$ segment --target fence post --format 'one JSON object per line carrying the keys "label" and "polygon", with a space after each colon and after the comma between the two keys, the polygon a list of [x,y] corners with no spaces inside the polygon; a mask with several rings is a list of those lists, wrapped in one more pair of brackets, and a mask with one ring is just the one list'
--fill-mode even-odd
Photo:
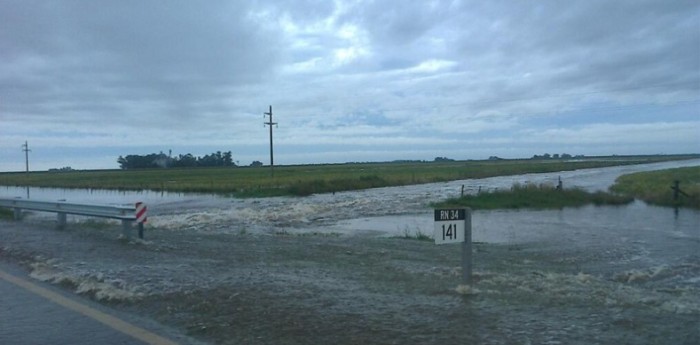
{"label": "fence post", "polygon": [[674,180],[674,184],[672,188],[674,192],[673,195],[673,200],[676,201],[679,199],[679,195],[680,187],[679,188],[680,181],[678,180]]}

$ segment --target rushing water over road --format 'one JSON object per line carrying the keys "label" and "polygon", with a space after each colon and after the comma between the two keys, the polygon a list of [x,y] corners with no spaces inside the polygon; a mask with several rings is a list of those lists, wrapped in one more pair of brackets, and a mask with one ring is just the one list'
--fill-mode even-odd
{"label": "rushing water over road", "polygon": [[[0,196],[5,197],[23,196],[27,192],[32,199],[93,203],[120,203],[125,204],[141,201],[148,205],[151,225],[161,227],[212,231],[251,230],[268,231],[283,228],[288,231],[318,231],[318,227],[337,232],[377,231],[394,235],[418,232],[430,233],[432,222],[428,206],[432,202],[459,195],[463,186],[466,193],[475,193],[479,190],[489,190],[509,188],[515,183],[556,184],[560,177],[566,187],[579,187],[590,191],[605,190],[621,175],[636,172],[700,165],[700,160],[693,160],[589,169],[551,173],[517,175],[436,183],[314,195],[307,197],[284,197],[239,199],[203,194],[189,194],[147,191],[131,192],[127,191],[81,190],[39,188],[0,187]],[[563,216],[598,219],[619,218],[612,210],[624,210],[657,219],[670,210],[635,205],[626,207],[608,208],[593,208],[599,215],[592,215],[588,208],[557,211],[497,211],[480,212],[474,222],[484,222],[484,226],[475,228],[476,241],[514,242],[530,241],[549,234],[544,230],[508,233],[507,229],[523,223],[519,218],[524,216],[534,219],[559,219]],[[697,211],[682,210],[683,216],[698,217]],[[498,228],[480,235],[479,228]],[[580,224],[580,220],[570,222]],[[546,225],[537,229],[547,229]],[[510,226],[502,222],[511,222]]]}
{"label": "rushing water over road", "polygon": [[[476,193],[479,189],[486,190],[508,188],[515,183],[544,183],[555,184],[560,177],[566,187],[579,187],[590,191],[605,190],[621,175],[636,172],[700,165],[700,160],[692,160],[590,169],[552,173],[518,175],[366,190],[314,195],[307,197],[288,197],[241,199],[229,198],[212,195],[153,192],[119,192],[29,188],[32,199],[65,199],[72,202],[124,203],[143,201],[149,205],[149,221],[152,226],[177,230],[214,232],[329,232],[345,234],[371,234],[397,236],[423,234],[430,235],[432,231],[432,218],[429,203],[458,195],[463,185],[467,193]],[[675,212],[671,208],[655,207],[638,202],[628,206],[568,208],[559,210],[476,211],[474,219],[474,240],[495,243],[514,243],[547,242],[570,246],[623,245],[627,247],[644,247],[650,257],[665,257],[665,253],[689,253],[697,248],[700,240],[700,211],[684,209]],[[0,187],[1,194],[15,197],[26,189],[14,187]]]}
{"label": "rushing water over road", "polygon": [[[463,184],[466,192],[474,193],[480,189],[487,190],[508,188],[515,183],[544,183],[555,184],[561,177],[566,187],[576,186],[590,191],[605,190],[621,175],[635,172],[700,165],[700,160],[691,160],[640,165],[589,169],[552,173],[518,175],[366,190],[298,197],[286,197],[251,199],[226,198],[212,195],[145,192],[123,192],[46,189],[30,189],[32,198],[59,198],[79,202],[98,199],[103,203],[142,200],[149,204],[151,225],[179,230],[214,232],[247,231],[258,232],[330,232],[346,234],[361,233],[396,236],[423,234],[431,235],[432,219],[429,203],[460,194]],[[522,243],[545,242],[571,247],[603,247],[614,251],[614,247],[621,246],[632,252],[631,256],[665,265],[671,257],[681,254],[691,254],[700,247],[700,211],[687,209],[675,211],[669,208],[650,206],[640,202],[625,206],[568,208],[559,210],[476,211],[474,218],[474,240],[493,243]],[[18,188],[1,188],[2,193],[13,195],[22,190]]]}
{"label": "rushing water over road", "polygon": [[[433,219],[429,203],[460,194],[463,185],[467,193],[511,187],[513,183],[556,183],[560,176],[566,188],[576,186],[591,191],[607,189],[618,176],[632,172],[700,165],[699,160],[490,178],[297,197],[242,199],[193,194],[29,189],[32,199],[66,199],[73,202],[128,203],[143,201],[149,204],[149,226],[162,238],[151,243],[129,246],[108,241],[84,242],[93,239],[78,232],[70,234],[46,231],[19,232],[20,223],[10,222],[0,250],[20,252],[25,246],[31,254],[41,249],[61,258],[37,264],[32,274],[42,280],[71,281],[80,287],[94,284],[117,297],[126,281],[135,286],[133,293],[144,293],[160,305],[160,293],[186,291],[185,297],[200,290],[209,299],[219,284],[250,284],[256,293],[250,304],[260,304],[257,291],[273,283],[274,295],[281,295],[275,309],[289,301],[311,299],[302,310],[301,316],[311,308],[324,314],[337,309],[341,315],[362,314],[361,321],[377,313],[376,325],[403,313],[414,318],[412,324],[403,319],[386,327],[408,334],[421,333],[415,329],[427,324],[452,329],[485,323],[484,334],[498,339],[488,343],[663,343],[655,340],[698,344],[697,317],[700,311],[700,211],[651,206],[639,201],[623,206],[566,208],[555,210],[512,210],[474,211],[473,218],[473,240],[488,243],[475,245],[474,262],[481,298],[452,299],[442,290],[436,293],[431,286],[453,278],[453,268],[443,253],[457,253],[455,246],[441,246],[439,251],[430,243],[382,238],[388,236],[432,235]],[[24,189],[0,187],[1,197],[23,196]],[[446,316],[477,315],[476,320],[464,319],[445,327]],[[36,213],[37,224],[47,225],[56,215]],[[404,284],[420,294],[409,296],[405,290],[394,293],[393,286]],[[240,297],[230,285],[224,285],[227,298]],[[377,285],[377,273],[388,276],[389,285]],[[124,249],[141,256],[136,259],[123,255]],[[372,266],[362,266],[372,256],[378,261]],[[327,233],[333,236],[292,236],[296,233],[311,235]],[[392,281],[408,271],[407,281]],[[506,341],[520,336],[533,341]],[[159,260],[151,260],[157,255],[171,255]],[[290,308],[294,320],[301,314]]]}

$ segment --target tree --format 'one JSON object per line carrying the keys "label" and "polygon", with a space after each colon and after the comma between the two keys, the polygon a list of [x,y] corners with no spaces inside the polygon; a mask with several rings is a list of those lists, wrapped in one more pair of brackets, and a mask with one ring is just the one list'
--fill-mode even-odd
{"label": "tree", "polygon": [[235,166],[235,164],[233,162],[231,150],[223,153],[223,166],[227,166],[227,167],[231,166]]}
{"label": "tree", "polygon": [[253,161],[250,165],[252,167],[262,167],[263,165],[263,163],[259,161],[255,160],[257,161]]}
{"label": "tree", "polygon": [[159,154],[158,153],[154,159],[153,158],[152,164],[156,166],[157,167],[163,168],[167,168],[173,165],[172,163],[172,159],[161,151]]}
{"label": "tree", "polygon": [[196,158],[191,154],[189,153],[185,155],[180,154],[178,158],[175,159],[175,161],[174,166],[179,167],[196,167],[197,165],[197,158]]}
{"label": "tree", "polygon": [[196,157],[189,153],[173,158],[169,155],[167,155],[162,152],[158,154],[138,155],[127,155],[126,157],[120,156],[117,161],[121,169],[132,169],[153,168],[162,167],[160,168],[179,167],[230,167],[234,165],[231,151],[224,152],[218,151],[201,157]]}
{"label": "tree", "polygon": [[124,169],[122,170],[128,169],[128,163],[127,159],[120,155],[117,160],[118,164],[120,165],[120,169]]}

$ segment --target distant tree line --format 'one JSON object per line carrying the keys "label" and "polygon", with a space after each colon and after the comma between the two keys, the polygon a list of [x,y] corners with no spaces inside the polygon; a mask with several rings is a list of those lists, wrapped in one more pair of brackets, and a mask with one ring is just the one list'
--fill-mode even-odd
{"label": "distant tree line", "polygon": [[119,156],[117,161],[121,169],[134,169],[157,168],[182,167],[232,167],[237,165],[233,161],[231,151],[224,152],[219,151],[200,157],[196,157],[189,153],[184,155],[181,154],[176,157],[172,157],[162,152],[145,155],[135,155]]}
{"label": "distant tree line", "polygon": [[586,157],[583,155],[579,155],[573,156],[569,154],[565,153],[561,154],[552,154],[546,153],[542,155],[534,155],[531,159],[537,160],[558,159],[570,159],[574,158],[579,159]]}
{"label": "distant tree line", "polygon": [[57,168],[52,168],[47,171],[51,172],[70,172],[74,170],[74,169],[69,166],[65,166],[67,167]]}

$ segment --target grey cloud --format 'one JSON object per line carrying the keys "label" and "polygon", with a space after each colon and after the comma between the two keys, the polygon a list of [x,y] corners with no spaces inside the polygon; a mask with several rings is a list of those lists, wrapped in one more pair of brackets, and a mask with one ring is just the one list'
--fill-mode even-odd
{"label": "grey cloud", "polygon": [[[512,77],[507,82],[517,89],[519,75],[530,75],[530,83],[517,92],[520,98],[622,89],[647,89],[646,94],[660,93],[659,84],[671,84],[668,91],[677,92],[679,88],[692,92],[700,81],[700,28],[699,5],[691,2],[585,1],[568,2],[553,1],[535,2],[510,2],[466,3],[446,21],[460,33],[451,36],[455,50],[451,57],[461,62],[463,70],[476,72],[482,81],[481,88],[489,89],[507,99],[517,95],[508,95],[498,83],[505,77]],[[458,25],[457,21],[468,24]]]}
{"label": "grey cloud", "polygon": [[[446,129],[429,125],[459,120],[483,131],[477,134],[487,139],[496,124],[525,125],[530,114],[554,117],[564,110],[582,110],[589,104],[632,105],[697,101],[700,84],[700,7],[697,1],[596,0],[574,1],[335,1],[325,0],[249,1],[208,1],[0,0],[0,110],[1,132],[12,125],[14,135],[20,135],[20,121],[43,121],[55,126],[91,126],[101,131],[106,119],[125,136],[140,129],[135,124],[162,128],[188,138],[207,140],[225,123],[236,121],[231,127],[262,126],[259,119],[268,104],[273,104],[285,126],[314,134],[323,124],[341,127],[352,134],[354,126],[391,126],[399,136],[431,131],[440,136]],[[358,37],[348,38],[338,34],[343,27],[357,27]],[[353,56],[339,63],[334,54],[347,47]],[[299,30],[288,30],[289,21]]]}
{"label": "grey cloud", "polygon": [[358,23],[369,31],[374,40],[378,45],[385,44],[393,47],[406,45],[416,41],[432,28],[441,24],[439,20],[446,15],[448,5],[443,1],[432,2],[422,1],[395,3],[390,2],[374,1],[357,7],[348,20]]}
{"label": "grey cloud", "polygon": [[259,1],[258,4],[260,8],[265,8],[269,11],[274,13],[275,16],[288,15],[292,21],[299,23],[307,23],[324,20],[333,14],[336,9],[336,5],[334,1],[324,0],[279,0],[275,1]]}
{"label": "grey cloud", "polygon": [[94,113],[96,117],[109,116],[132,109],[116,106],[121,102],[136,102],[146,100],[161,104],[172,117],[197,115],[192,103],[205,103],[207,98],[218,96],[221,88],[260,82],[274,72],[277,56],[275,35],[263,29],[249,16],[250,8],[239,4],[218,3],[125,1],[73,1],[29,3],[31,2],[2,2],[0,13],[1,31],[0,44],[9,48],[0,50],[0,59],[14,63],[29,59],[40,59],[42,66],[29,68],[22,74],[0,79],[0,90],[4,97],[13,98],[15,110],[27,114],[43,112],[42,105],[57,110],[59,103],[73,103]]}

